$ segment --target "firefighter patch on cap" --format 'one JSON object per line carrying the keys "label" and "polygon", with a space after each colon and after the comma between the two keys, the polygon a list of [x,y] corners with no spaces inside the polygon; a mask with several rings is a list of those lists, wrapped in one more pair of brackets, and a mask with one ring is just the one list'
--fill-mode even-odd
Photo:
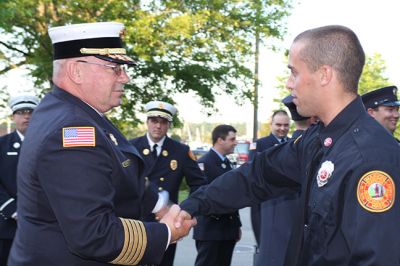
{"label": "firefighter patch on cap", "polygon": [[373,212],[383,212],[389,210],[393,206],[395,199],[395,185],[392,178],[386,173],[381,171],[374,170],[367,173],[363,175],[359,181],[357,191],[357,197],[359,202],[362,207],[368,211]]}

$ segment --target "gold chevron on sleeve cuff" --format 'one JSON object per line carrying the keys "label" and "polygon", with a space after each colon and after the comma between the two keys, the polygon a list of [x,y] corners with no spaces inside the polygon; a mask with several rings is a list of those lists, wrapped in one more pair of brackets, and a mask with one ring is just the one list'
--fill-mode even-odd
{"label": "gold chevron on sleeve cuff", "polygon": [[124,229],[124,244],[122,249],[118,257],[111,261],[112,264],[129,265],[137,265],[143,257],[147,244],[147,237],[145,228],[143,223],[132,219],[128,219],[120,218],[122,224]]}

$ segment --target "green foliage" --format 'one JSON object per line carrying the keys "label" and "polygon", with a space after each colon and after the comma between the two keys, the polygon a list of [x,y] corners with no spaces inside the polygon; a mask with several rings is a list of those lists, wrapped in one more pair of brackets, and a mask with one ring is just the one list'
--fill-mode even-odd
{"label": "green foliage", "polygon": [[5,87],[4,87],[0,89],[3,93],[0,93],[0,110],[9,110],[8,103],[9,97],[10,97],[9,93],[5,90]]}
{"label": "green foliage", "polygon": [[269,121],[264,123],[261,123],[259,127],[259,132],[258,134],[259,138],[267,136],[271,133],[271,119],[269,119]]}
{"label": "green foliage", "polygon": [[185,179],[184,178],[182,183],[181,184],[181,188],[180,186],[178,197],[178,203],[180,203],[184,200],[188,198],[189,192],[189,188],[186,183]]}
{"label": "green foliage", "polygon": [[137,59],[138,66],[129,70],[132,81],[126,85],[126,97],[123,101],[121,110],[112,112],[111,116],[118,118],[118,124],[123,130],[138,124],[137,113],[142,110],[143,103],[155,99],[173,102],[174,94],[194,91],[200,98],[207,110],[212,110],[216,94],[231,94],[238,98],[246,97],[251,98],[253,74],[248,62],[253,56],[254,35],[257,30],[264,37],[282,38],[286,30],[286,21],[291,5],[291,0],[256,1],[252,0],[241,1],[235,0],[199,0],[185,1],[177,0],[151,1],[127,0],[123,1],[111,0],[96,0],[76,1],[54,0],[2,0],[0,4],[0,34],[4,36],[0,42],[0,75],[13,68],[24,65],[29,67],[37,89],[43,93],[50,89],[52,70],[52,46],[46,30],[50,26],[58,26],[67,24],[100,21],[120,21],[126,25],[125,42],[129,53]]}
{"label": "green foliage", "polygon": [[358,91],[360,95],[364,94],[367,92],[381,88],[390,85],[389,79],[385,76],[386,66],[384,61],[379,53],[376,53],[372,56],[366,58],[366,63],[364,67],[362,75],[359,82]]}

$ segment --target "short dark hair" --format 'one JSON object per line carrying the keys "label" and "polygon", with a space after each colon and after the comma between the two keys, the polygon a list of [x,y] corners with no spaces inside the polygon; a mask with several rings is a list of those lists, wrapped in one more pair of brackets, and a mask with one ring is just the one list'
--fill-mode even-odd
{"label": "short dark hair", "polygon": [[288,116],[289,116],[287,112],[284,110],[281,109],[274,111],[271,118],[272,119],[271,121],[273,120],[276,115],[281,114]]}
{"label": "short dark hair", "polygon": [[213,145],[217,142],[218,138],[225,140],[225,139],[229,133],[229,132],[233,132],[236,133],[237,131],[233,126],[229,125],[222,124],[215,127],[212,132],[212,141]]}
{"label": "short dark hair", "polygon": [[363,49],[359,40],[355,33],[350,29],[346,27],[338,25],[331,25],[308,30],[300,34],[295,38],[294,42],[304,42],[305,45],[300,54],[301,59],[305,62],[311,71],[315,71],[323,65],[328,65],[335,69],[339,74],[338,78],[342,85],[350,92],[357,93],[359,80],[365,63],[365,55]]}

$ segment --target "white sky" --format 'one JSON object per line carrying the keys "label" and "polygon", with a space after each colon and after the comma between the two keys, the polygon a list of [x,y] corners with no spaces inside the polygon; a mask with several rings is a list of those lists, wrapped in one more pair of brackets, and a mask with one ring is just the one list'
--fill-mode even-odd
{"label": "white sky", "polygon": [[[276,53],[263,49],[260,56],[260,77],[262,85],[259,89],[259,121],[264,122],[271,116],[271,111],[278,106],[273,106],[272,99],[277,96],[276,77],[283,74],[286,68],[283,53],[284,49],[288,49],[294,37],[301,32],[307,29],[330,24],[338,24],[346,26],[354,30],[359,38],[367,55],[372,55],[375,51],[381,54],[387,65],[387,75],[394,85],[400,86],[400,53],[399,20],[400,0],[382,0],[378,1],[364,0],[337,0],[333,1],[321,0],[299,0],[295,6],[291,16],[288,21],[288,33],[282,45],[282,51]],[[225,123],[240,122],[248,121],[250,130],[252,128],[253,110],[249,102],[242,106],[237,106],[231,97],[218,97],[216,104],[221,112],[210,117],[204,114],[197,98],[193,95],[177,95],[176,100],[180,118],[189,122],[198,122],[205,121]],[[22,91],[28,91],[32,88],[19,73],[12,72],[5,78],[0,79],[0,88],[5,84],[12,95]]]}

